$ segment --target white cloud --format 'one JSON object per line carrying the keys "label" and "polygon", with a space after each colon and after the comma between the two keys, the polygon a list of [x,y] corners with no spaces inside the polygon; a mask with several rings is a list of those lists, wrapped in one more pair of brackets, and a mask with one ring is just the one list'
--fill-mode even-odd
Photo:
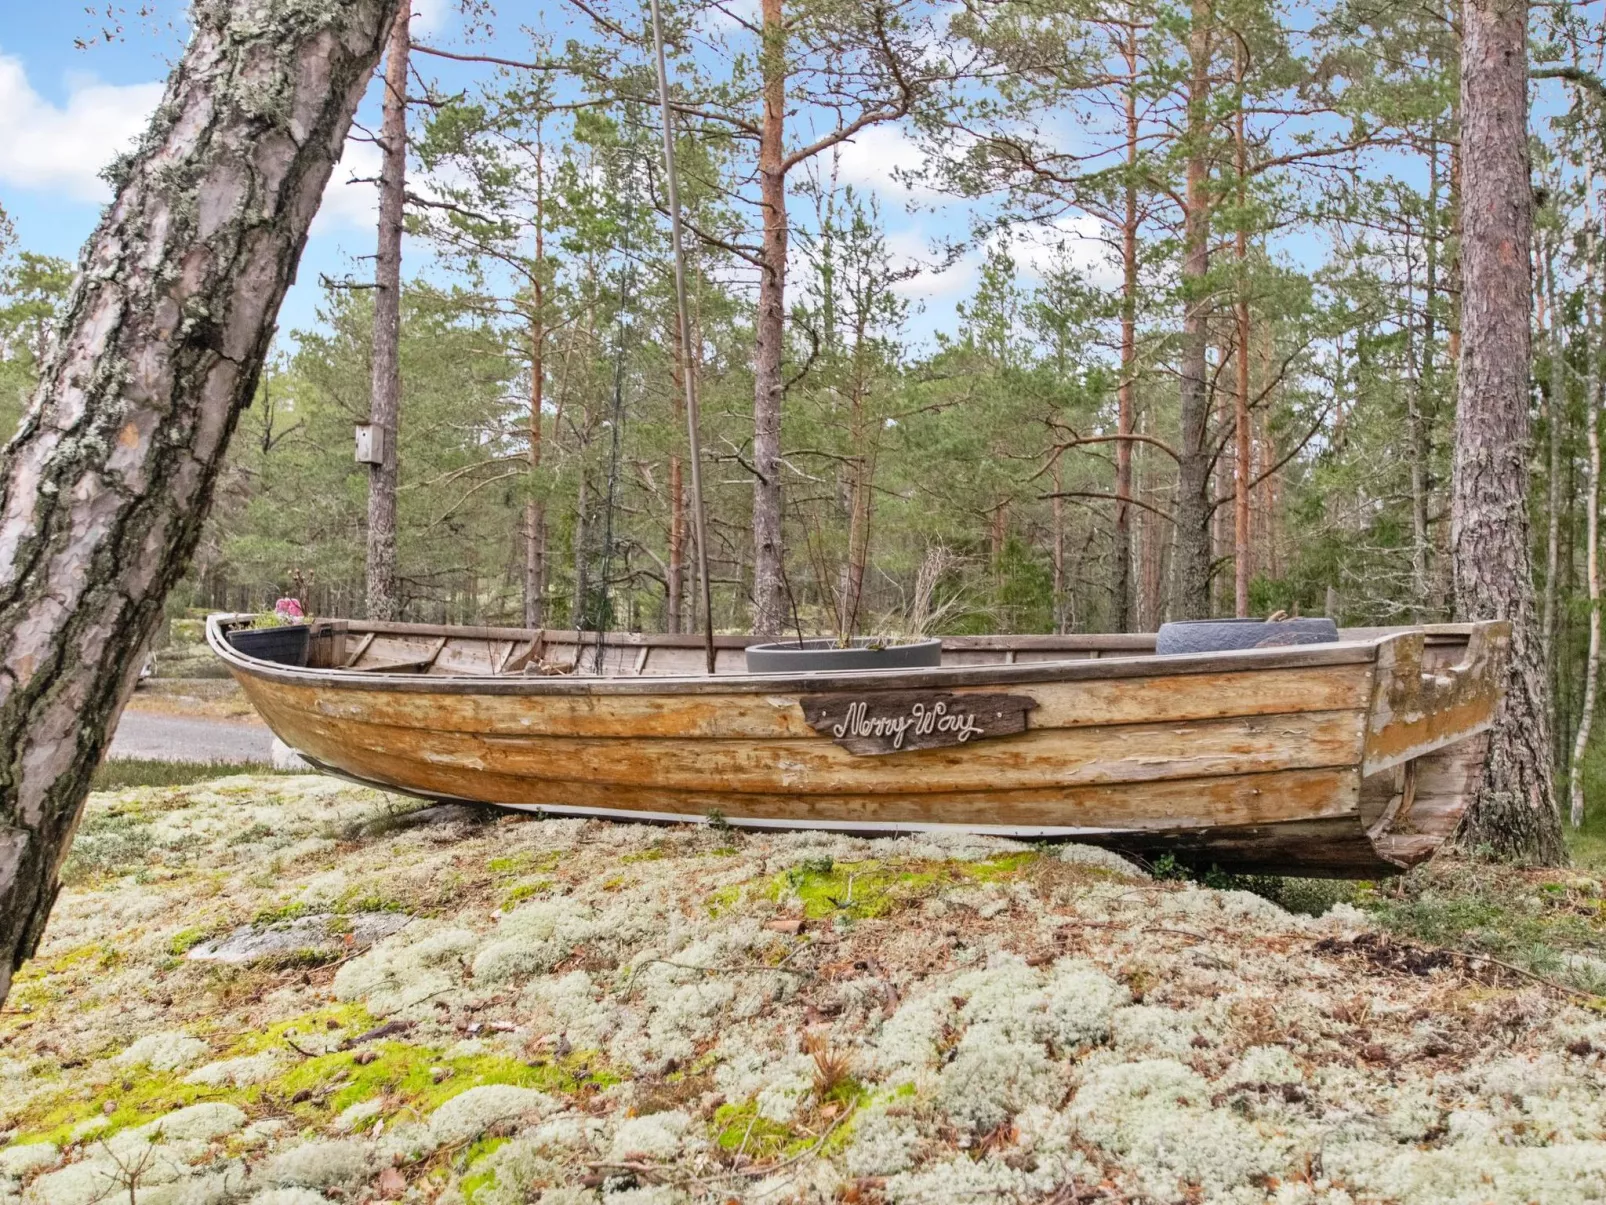
{"label": "white cloud", "polygon": [[1022,277],[1041,278],[1062,256],[1092,286],[1106,290],[1119,288],[1121,283],[1120,267],[1107,241],[1114,232],[1096,217],[1086,214],[1062,217],[1046,225],[1019,228],[1007,246]]}
{"label": "white cloud", "polygon": [[342,156],[326,186],[321,204],[311,230],[313,236],[328,234],[347,229],[375,230],[377,223],[377,186],[371,182],[379,177],[382,157],[379,147],[372,142],[348,138],[343,148]]}
{"label": "white cloud", "polygon": [[163,92],[161,82],[113,86],[88,79],[72,79],[65,107],[55,106],[35,91],[19,58],[0,54],[0,111],[6,118],[0,125],[0,182],[17,187],[64,194],[76,201],[104,202],[110,198],[110,189],[97,173],[142,133]]}
{"label": "white cloud", "polygon": [[448,32],[457,24],[458,10],[455,0],[413,0],[410,32],[413,37],[428,36],[439,37]]}
{"label": "white cloud", "polygon": [[[882,197],[907,197],[928,198],[937,194],[921,186],[910,187],[894,177],[894,172],[919,170],[926,160],[920,148],[901,127],[889,124],[878,124],[866,128],[841,145],[837,168],[839,182],[874,191]],[[821,165],[822,173],[830,169],[827,165]]]}

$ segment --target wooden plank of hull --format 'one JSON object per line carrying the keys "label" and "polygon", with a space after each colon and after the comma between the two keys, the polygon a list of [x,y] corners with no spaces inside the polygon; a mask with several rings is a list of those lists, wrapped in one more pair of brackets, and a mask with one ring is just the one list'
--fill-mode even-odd
{"label": "wooden plank of hull", "polygon": [[254,682],[247,690],[253,702],[287,743],[337,766],[344,750],[365,749],[376,755],[421,759],[461,774],[466,784],[487,772],[553,781],[588,782],[626,786],[653,784],[673,790],[810,794],[909,791],[978,791],[1144,781],[1327,766],[1354,766],[1358,760],[1363,716],[1356,712],[1333,712],[1083,729],[1037,729],[1015,736],[960,746],[862,758],[819,736],[772,740],[655,738],[579,738],[530,735],[485,735],[455,721],[444,699],[434,729],[390,724],[383,710],[377,718],[334,717],[289,706]]}
{"label": "wooden plank of hull", "polygon": [[1353,769],[1333,768],[1136,783],[963,792],[792,793],[664,788],[653,784],[619,784],[537,778],[487,769],[468,778],[450,768],[419,760],[387,757],[369,750],[342,750],[340,763],[324,763],[361,780],[432,798],[468,799],[536,809],[578,808],[598,813],[698,819],[715,810],[731,820],[887,829],[912,825],[979,826],[1014,831],[1082,833],[1275,823],[1296,818],[1350,818],[1355,825],[1357,778]]}
{"label": "wooden plank of hull", "polygon": [[[1334,769],[1037,792],[1003,792],[990,795],[848,798],[676,793],[552,784],[557,802],[540,798],[545,785],[522,778],[500,783],[513,797],[503,805],[554,814],[575,814],[655,821],[699,818],[716,809],[736,827],[833,827],[872,835],[948,827],[1030,837],[1067,837],[1152,860],[1168,853],[1235,873],[1293,874],[1314,877],[1383,877],[1403,868],[1380,855],[1367,838],[1357,816],[1358,774],[1353,770]],[[422,785],[432,772],[427,766],[410,792],[430,798],[459,799],[448,787]],[[348,776],[382,786],[359,770],[347,769]],[[380,771],[394,776],[394,764]],[[481,787],[497,781],[482,777]]]}
{"label": "wooden plank of hull", "polygon": [[[425,694],[367,688],[328,689],[238,676],[255,701],[321,714],[332,719],[383,719],[387,724],[430,731],[446,728],[489,735],[534,734],[631,740],[667,737],[690,739],[739,739],[816,738],[795,696],[783,694],[554,694],[500,695],[484,693]],[[1372,687],[1369,666],[1351,664],[1243,673],[1137,677],[1124,679],[1035,683],[1009,689],[1036,699],[1029,724],[1032,730],[1142,723],[1173,723],[1222,718],[1351,710],[1367,707]]]}
{"label": "wooden plank of hull", "polygon": [[1435,671],[1424,669],[1425,639],[1422,632],[1399,633],[1378,644],[1374,693],[1370,710],[1362,774],[1371,775],[1455,743],[1487,729],[1492,724],[1499,700],[1510,636],[1510,624],[1503,621],[1476,624],[1458,663]]}

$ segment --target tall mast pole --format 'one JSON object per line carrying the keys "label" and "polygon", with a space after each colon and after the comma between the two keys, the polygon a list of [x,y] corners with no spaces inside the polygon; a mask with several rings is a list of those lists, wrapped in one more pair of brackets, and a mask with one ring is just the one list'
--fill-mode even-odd
{"label": "tall mast pole", "polygon": [[684,360],[684,378],[692,494],[693,517],[702,604],[706,666],[709,675],[715,673],[715,651],[704,503],[701,477],[700,427],[695,368],[688,309],[685,266],[672,117],[659,0],[650,0],[663,127],[664,149],[680,339]]}

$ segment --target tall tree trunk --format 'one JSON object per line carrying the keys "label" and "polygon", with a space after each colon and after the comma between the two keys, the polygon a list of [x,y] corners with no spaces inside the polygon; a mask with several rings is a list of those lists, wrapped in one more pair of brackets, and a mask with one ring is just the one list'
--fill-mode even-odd
{"label": "tall tree trunk", "polygon": [[[1597,696],[1601,633],[1601,609],[1599,563],[1599,504],[1601,460],[1599,430],[1599,403],[1601,386],[1598,296],[1596,286],[1596,232],[1592,201],[1594,182],[1592,172],[1586,176],[1584,216],[1585,228],[1586,381],[1584,415],[1589,461],[1586,498],[1586,565],[1589,606],[1589,633],[1583,695],[1569,770],[1570,824],[1577,829],[1584,820],[1583,761],[1589,742]],[[1551,339],[1560,342],[1560,312],[1552,283],[1551,310]],[[1558,475],[1555,448],[1558,441],[1552,436],[1552,481]],[[1557,392],[1553,383],[1552,416],[1565,393]],[[1554,489],[1552,485],[1552,512],[1554,516]]]}
{"label": "tall tree trunk", "polygon": [[[1124,186],[1125,209],[1122,227],[1122,282],[1120,368],[1116,442],[1113,616],[1116,631],[1134,630],[1132,577],[1133,569],[1132,507],[1128,499],[1132,498],[1133,395],[1136,360],[1135,324],[1138,276],[1137,245],[1139,217],[1137,170],[1139,146],[1139,129],[1137,103],[1138,27],[1135,19],[1128,26],[1124,54],[1129,77],[1124,92],[1127,144],[1127,175]],[[1056,507],[1064,500],[1055,497]]]}
{"label": "tall tree trunk", "polygon": [[[1051,468],[1053,495],[1051,499],[1051,543],[1053,628],[1056,633],[1065,633],[1067,612],[1066,599],[1065,545],[1062,457],[1056,451]],[[1115,617],[1114,627],[1118,630],[1125,630],[1121,619],[1122,591],[1126,586],[1131,574],[1122,575],[1117,569],[1116,586],[1112,600]],[[1119,558],[1119,547],[1115,555]]]}
{"label": "tall tree trunk", "polygon": [[1187,166],[1182,267],[1183,314],[1179,398],[1180,446],[1174,565],[1178,618],[1206,618],[1211,612],[1211,473],[1213,460],[1208,442],[1210,400],[1207,381],[1210,196],[1209,191],[1209,106],[1211,43],[1211,0],[1193,0],[1190,38],[1191,76],[1187,109]]}
{"label": "tall tree trunk", "polygon": [[[862,362],[856,362],[850,398],[851,416],[851,446],[854,453],[847,463],[850,476],[849,527],[838,623],[838,633],[850,637],[857,634],[870,544],[874,475],[877,456],[877,435],[872,433],[865,405],[866,373]],[[865,333],[861,326],[855,345],[855,360],[859,361],[865,342]]]}
{"label": "tall tree trunk", "polygon": [[[677,451],[670,455],[668,472],[669,541],[666,571],[666,630],[673,635],[682,631],[684,561],[686,540],[682,457]],[[672,414],[677,432],[685,427],[685,373],[688,369],[677,329],[668,333],[667,338],[671,351]]]}
{"label": "tall tree trunk", "polygon": [[[1561,325],[1561,306],[1555,283],[1554,259],[1555,249],[1547,239],[1544,254],[1544,292],[1549,301],[1549,320],[1548,339],[1550,358],[1548,378],[1546,575],[1542,609],[1541,636],[1547,674],[1554,673],[1556,649],[1555,637],[1559,587],[1561,432],[1566,419],[1565,353]],[[1591,255],[1586,270],[1592,276],[1593,264]],[[1590,348],[1593,355],[1593,330],[1590,331]],[[1586,397],[1586,413],[1590,403]]]}
{"label": "tall tree trunk", "polygon": [[401,387],[399,362],[401,245],[405,191],[406,135],[406,94],[408,79],[410,3],[398,7],[387,47],[380,142],[382,148],[372,348],[372,379],[370,424],[381,432],[382,456],[370,468],[367,541],[367,612],[370,619],[395,620],[400,613],[397,579],[397,542],[398,425]]}
{"label": "tall tree trunk", "polygon": [[1435,358],[1438,239],[1438,142],[1435,133],[1430,143],[1428,219],[1424,233],[1424,249],[1426,274],[1422,347],[1415,388],[1407,395],[1410,400],[1408,414],[1412,452],[1410,463],[1413,544],[1412,549],[1413,600],[1415,614],[1421,619],[1425,610],[1432,613],[1430,575],[1430,536],[1428,522],[1428,504],[1431,446],[1427,414],[1433,400]]}
{"label": "tall tree trunk", "polygon": [[762,0],[763,41],[761,67],[764,89],[758,164],[762,221],[758,306],[755,322],[753,467],[755,475],[752,523],[754,548],[752,631],[759,635],[778,635],[785,622],[783,570],[783,510],[780,453],[783,396],[784,300],[788,235],[785,188],[784,131],[786,68],[782,0]]}
{"label": "tall tree trunk", "polygon": [[576,515],[573,540],[574,574],[571,626],[582,631],[588,626],[587,615],[589,586],[587,581],[589,528],[588,521],[588,476],[584,463],[585,441],[581,441],[579,475],[576,502]]}
{"label": "tall tree trunk", "polygon": [[0,457],[0,1000],[8,993],[12,973],[37,945],[58,888],[58,874],[89,787],[172,587],[180,580],[199,538],[229,437],[254,392],[282,298],[396,7],[395,0],[331,0],[314,15],[274,0],[196,6],[188,44],[145,136],[118,173],[116,196],[92,237],[29,413]]}
{"label": "tall tree trunk", "polygon": [[544,148],[539,121],[537,125],[536,162],[535,252],[530,323],[530,393],[528,461],[532,493],[525,506],[525,562],[523,612],[526,628],[540,628],[544,623],[546,520],[544,502],[537,492],[540,488],[539,475],[543,455],[544,356],[546,338],[544,302]]}
{"label": "tall tree trunk", "polygon": [[1507,618],[1513,631],[1505,694],[1495,722],[1483,780],[1462,824],[1462,840],[1526,862],[1557,863],[1566,858],[1554,786],[1551,709],[1537,620],[1529,551],[1527,458],[1530,448],[1529,396],[1532,202],[1527,137],[1527,0],[1466,0],[1463,10],[1461,101],[1463,272],[1462,341],[1452,500],[1452,559],[1458,608],[1465,619]]}
{"label": "tall tree trunk", "polygon": [[1251,470],[1249,392],[1250,308],[1247,275],[1247,150],[1242,92],[1244,72],[1247,66],[1240,48],[1237,67],[1237,92],[1234,115],[1234,153],[1238,208],[1235,238],[1237,275],[1236,320],[1237,334],[1235,398],[1234,513],[1234,604],[1236,617],[1248,617],[1251,562],[1249,496]]}

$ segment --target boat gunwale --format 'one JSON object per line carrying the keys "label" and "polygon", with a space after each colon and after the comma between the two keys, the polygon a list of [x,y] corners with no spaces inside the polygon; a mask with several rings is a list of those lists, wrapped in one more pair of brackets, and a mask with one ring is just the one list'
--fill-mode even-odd
{"label": "boat gunwale", "polygon": [[[1409,626],[1365,638],[1318,644],[1161,656],[1154,653],[908,669],[819,671],[803,674],[751,674],[747,673],[635,676],[514,675],[373,673],[341,669],[292,667],[243,655],[224,638],[225,625],[251,616],[216,613],[207,617],[206,631],[209,647],[232,670],[282,685],[385,692],[531,696],[554,695],[633,695],[806,694],[858,690],[940,689],[1218,673],[1376,663],[1379,647],[1400,635],[1427,631]],[[465,639],[530,638],[528,629],[458,628]],[[391,634],[440,634],[452,625],[363,624],[361,630],[390,629]],[[1455,637],[1472,625],[1453,625],[1458,630],[1436,633]],[[645,641],[620,641],[621,647],[640,647]]]}

